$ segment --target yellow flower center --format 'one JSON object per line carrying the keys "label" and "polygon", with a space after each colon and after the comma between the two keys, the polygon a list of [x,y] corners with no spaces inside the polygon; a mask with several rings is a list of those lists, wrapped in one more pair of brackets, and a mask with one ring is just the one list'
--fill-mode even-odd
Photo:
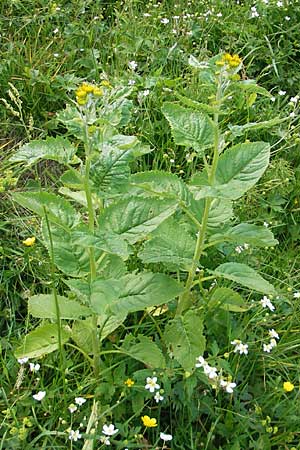
{"label": "yellow flower center", "polygon": [[130,378],[129,378],[123,383],[125,384],[129,387],[131,387],[135,384],[134,380],[133,380]]}

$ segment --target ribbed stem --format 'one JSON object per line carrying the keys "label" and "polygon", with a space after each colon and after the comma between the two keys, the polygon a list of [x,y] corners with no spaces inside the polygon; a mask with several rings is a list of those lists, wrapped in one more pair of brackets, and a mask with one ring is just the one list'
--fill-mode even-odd
{"label": "ribbed stem", "polygon": [[[176,312],[176,316],[181,314],[192,305],[192,299],[190,294],[198,265],[204,249],[210,209],[213,198],[208,196],[205,200],[204,214],[202,218],[200,231],[198,232],[196,245],[195,247],[193,259],[188,275],[184,292],[179,298]],[[219,126],[219,114],[217,110],[214,114],[214,118],[215,132],[214,136],[213,159],[208,176],[208,181],[210,185],[214,185],[215,175],[219,158],[220,135]],[[216,106],[218,110],[220,108],[222,96],[222,78],[220,75],[218,82],[216,97]]]}

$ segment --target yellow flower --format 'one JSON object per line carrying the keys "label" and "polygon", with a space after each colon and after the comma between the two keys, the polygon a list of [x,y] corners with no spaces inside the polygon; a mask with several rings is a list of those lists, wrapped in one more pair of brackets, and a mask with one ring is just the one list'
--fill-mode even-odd
{"label": "yellow flower", "polygon": [[32,238],[28,238],[22,242],[24,245],[30,247],[28,246],[33,246],[35,244],[36,238],[34,237],[30,237]]}
{"label": "yellow flower", "polygon": [[134,380],[133,380],[130,378],[128,378],[124,383],[126,386],[130,388],[131,387],[135,384]]}
{"label": "yellow flower", "polygon": [[102,96],[103,92],[101,88],[92,84],[87,83],[83,83],[76,91],[76,100],[79,105],[85,105],[87,101],[87,97],[89,93],[97,97]]}
{"label": "yellow flower", "polygon": [[283,388],[286,392],[290,392],[293,391],[295,386],[290,382],[288,381],[283,383]]}
{"label": "yellow flower", "polygon": [[241,58],[236,54],[232,55],[228,53],[225,53],[220,60],[216,61],[216,65],[220,66],[224,66],[226,63],[229,68],[235,68],[239,66],[242,62]]}
{"label": "yellow flower", "polygon": [[157,425],[157,420],[154,418],[150,418],[149,416],[145,415],[146,416],[142,416],[141,419],[145,427],[156,427]]}

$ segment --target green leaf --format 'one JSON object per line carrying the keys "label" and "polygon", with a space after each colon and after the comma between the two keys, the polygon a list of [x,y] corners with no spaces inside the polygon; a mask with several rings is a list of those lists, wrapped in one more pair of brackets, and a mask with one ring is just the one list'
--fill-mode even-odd
{"label": "green leaf", "polygon": [[[81,224],[71,230],[67,229],[55,224],[50,224],[51,233],[53,244],[53,251],[55,264],[61,271],[70,276],[74,276],[75,277],[88,275],[90,272],[90,257],[88,248],[78,244],[76,238],[76,232],[87,232],[88,227],[84,224]],[[42,221],[42,233],[44,238],[44,242],[50,254],[50,241],[45,220]],[[99,271],[99,265],[98,260],[100,260],[101,262],[102,250],[95,248],[95,255],[97,268]]]}
{"label": "green leaf", "polygon": [[208,305],[209,308],[220,308],[227,311],[236,312],[243,312],[248,310],[249,308],[245,303],[242,297],[238,293],[231,289],[224,287],[214,289],[210,298]]}
{"label": "green leaf", "polygon": [[198,102],[187,97],[183,96],[179,93],[178,92],[174,92],[175,96],[186,106],[202,112],[212,114],[217,113],[220,111],[214,106],[212,106],[206,103],[204,103]]}
{"label": "green leaf", "polygon": [[175,280],[164,274],[147,272],[136,274],[129,274],[117,281],[122,282],[122,288],[118,298],[111,303],[107,302],[107,306],[108,310],[115,314],[119,313],[128,313],[137,311],[141,311],[150,306],[158,306],[172,300],[180,294],[183,289]]}
{"label": "green leaf", "polygon": [[[54,295],[49,295],[41,294],[30,297],[28,303],[28,310],[31,315],[38,318],[57,319],[56,308],[55,300]],[[60,316],[61,319],[77,319],[83,316],[88,316],[92,314],[91,309],[81,304],[75,300],[71,300],[65,297],[61,296],[57,296],[58,303]]]}
{"label": "green leaf", "polygon": [[59,136],[57,137],[48,137],[44,140],[34,140],[23,146],[8,160],[11,162],[24,162],[28,167],[42,159],[53,160],[63,164],[69,164],[78,163],[79,159],[75,156],[76,152],[74,145],[65,138]]}
{"label": "green leaf", "polygon": [[241,136],[247,132],[254,130],[257,130],[271,128],[286,121],[288,119],[284,118],[274,118],[272,119],[267,121],[257,122],[250,122],[246,124],[242,125],[229,125],[228,127],[232,133],[234,137],[236,137]]}
{"label": "green leaf", "polygon": [[203,186],[203,175],[200,179],[200,184],[197,191],[195,187],[197,181],[197,177],[193,177],[193,185],[191,189],[196,199],[200,199],[206,197],[210,197],[225,198],[234,200],[239,198],[248,190],[253,187],[266,170],[269,162],[270,152],[270,148],[269,144],[262,142],[256,142],[252,143],[245,143],[236,145],[228,149],[220,156],[216,171],[214,186]]}
{"label": "green leaf", "polygon": [[258,247],[267,247],[277,245],[278,241],[275,239],[273,234],[270,230],[263,226],[259,226],[252,224],[242,223],[234,227],[230,228],[223,233],[218,233],[211,236],[210,241],[221,240],[230,242],[234,242],[238,244],[242,244],[246,243]]}
{"label": "green leaf", "polygon": [[73,236],[75,240],[79,246],[88,247],[94,247],[102,250],[108,253],[114,254],[119,256],[123,258],[123,259],[127,259],[130,253],[129,248],[127,243],[122,236],[114,233],[103,231],[101,229],[97,230],[93,236],[89,231],[78,232],[74,232]]}
{"label": "green leaf", "polygon": [[143,249],[138,254],[139,258],[145,263],[154,263],[161,262],[177,266],[188,271],[192,262],[196,243],[196,237],[192,237],[187,231],[183,225],[175,221],[176,220],[172,217],[165,221],[154,231],[149,240],[145,242]]}
{"label": "green leaf", "polygon": [[253,269],[247,265],[239,263],[229,262],[230,263],[225,263],[217,267],[214,271],[210,271],[213,275],[220,277],[233,281],[247,287],[252,290],[266,294],[272,295],[276,295],[276,291],[274,287]]}
{"label": "green leaf", "polygon": [[[15,354],[16,358],[22,358],[26,357],[30,358],[38,358],[46,354],[48,354],[58,349],[59,348],[58,339],[58,333],[57,324],[46,324],[37,328],[24,337],[24,340],[21,346],[16,349]],[[61,335],[62,345],[64,344],[69,340],[70,334],[65,328],[61,328]]]}
{"label": "green leaf", "polygon": [[215,184],[218,191],[222,196],[235,200],[240,197],[255,184],[263,174],[268,166],[270,154],[270,147],[268,143],[260,142],[256,142],[252,143],[247,143],[239,144],[228,149],[220,157],[216,171]]}
{"label": "green leaf", "polygon": [[[121,280],[109,279],[110,280],[97,279],[92,282],[91,288],[91,299],[90,297],[91,306],[94,312],[99,315],[107,313],[110,305],[117,301],[121,293],[123,284]],[[116,315],[118,311],[115,308],[114,312]],[[124,314],[127,312],[123,310]]]}
{"label": "green leaf", "polygon": [[138,335],[137,338],[140,341],[137,343],[131,343],[129,348],[120,348],[127,355],[143,363],[149,367],[153,369],[164,368],[166,367],[166,363],[163,355],[161,351],[157,345],[148,337],[142,335]]}
{"label": "green leaf", "polygon": [[176,144],[194,148],[197,152],[202,153],[206,147],[213,144],[215,133],[215,127],[213,121],[206,115],[200,112],[185,108],[176,104],[170,103],[164,103],[162,110],[163,113],[167,119],[171,127],[173,137]]}
{"label": "green leaf", "polygon": [[[76,320],[72,327],[72,338],[78,346],[88,354],[92,354],[93,343],[94,323],[92,317],[88,317],[87,319],[81,320]],[[100,341],[102,341],[108,336],[112,333],[123,323],[126,318],[126,315],[117,315],[107,316],[103,314],[103,315],[97,317],[97,326],[99,330],[100,336]]]}
{"label": "green leaf", "polygon": [[52,193],[44,192],[25,192],[21,193],[13,193],[13,199],[22,206],[34,212],[38,215],[43,218],[47,215],[49,221],[67,228],[71,228],[79,223],[80,215],[67,200]]}
{"label": "green leaf", "polygon": [[254,93],[262,95],[271,98],[272,96],[266,89],[256,84],[255,80],[248,79],[246,80],[241,80],[236,83],[235,82],[235,86],[244,91],[248,93]]}
{"label": "green leaf", "polygon": [[146,197],[145,196],[153,197],[158,195],[162,198],[173,198],[189,204],[191,197],[191,195],[187,187],[183,181],[174,174],[161,171],[148,171],[138,173],[131,176],[129,185],[127,188],[127,192],[131,195]]}
{"label": "green leaf", "polygon": [[170,351],[178,362],[185,370],[190,372],[195,367],[196,359],[198,356],[202,355],[205,349],[205,338],[203,334],[203,318],[194,310],[189,310],[185,315],[176,317],[166,325],[164,336],[164,340]]}
{"label": "green leaf", "polygon": [[93,160],[90,172],[90,176],[94,183],[95,188],[105,191],[114,192],[118,192],[123,185],[127,183],[130,175],[130,170],[129,163],[135,159],[151,151],[149,146],[145,146],[141,145],[138,139],[134,136],[117,135],[112,137],[109,141],[101,145],[101,153]]}
{"label": "green leaf", "polygon": [[167,199],[162,200],[157,198],[141,198],[130,197],[121,200],[107,207],[99,217],[99,228],[120,235],[131,243],[134,243],[142,239],[167,218],[175,212],[177,204],[176,201]]}
{"label": "green leaf", "polygon": [[[232,201],[226,199],[222,199],[216,198],[212,200],[209,212],[208,223],[208,231],[214,231],[222,225],[229,221],[233,217],[234,213],[233,212]],[[204,199],[199,199],[201,200],[196,200],[191,203],[191,210],[200,223],[203,217],[205,205]]]}

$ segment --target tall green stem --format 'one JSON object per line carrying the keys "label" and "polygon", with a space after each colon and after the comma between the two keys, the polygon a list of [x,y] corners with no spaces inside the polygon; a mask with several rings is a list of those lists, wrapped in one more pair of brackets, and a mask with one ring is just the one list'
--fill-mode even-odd
{"label": "tall green stem", "polygon": [[[200,231],[198,232],[196,245],[195,247],[193,259],[188,275],[184,292],[179,298],[176,315],[180,315],[181,314],[192,305],[192,299],[190,294],[198,265],[204,249],[210,209],[213,198],[207,197],[205,201],[204,213],[202,218]],[[222,78],[220,75],[218,82],[216,97],[216,106],[217,110],[214,114],[215,133],[214,138],[213,159],[208,176],[209,185],[213,185],[219,157],[220,136],[219,125],[219,116],[218,109],[220,108],[222,96]]]}
{"label": "tall green stem", "polygon": [[[93,235],[95,228],[95,217],[89,178],[90,174],[91,157],[91,153],[89,137],[88,130],[88,124],[86,118],[85,119],[85,170],[84,187],[87,205],[88,213],[88,218],[89,230]],[[97,321],[97,315],[95,314],[92,316],[93,324],[92,344],[93,350],[93,359],[94,373],[95,377],[98,377],[100,372],[100,347],[98,334]],[[91,284],[96,277],[96,265],[94,248],[92,246],[87,250],[89,251],[90,271],[90,282]]]}
{"label": "tall green stem", "polygon": [[54,248],[51,230],[49,221],[47,211],[45,207],[43,207],[44,211],[46,225],[49,238],[50,248],[50,266],[52,285],[52,289],[55,305],[56,318],[57,326],[58,344],[60,359],[60,364],[62,372],[63,378],[63,385],[64,399],[66,402],[66,391],[65,372],[65,368],[63,348],[62,341],[61,322],[61,318],[59,305],[57,292],[55,278],[55,271],[54,252]]}

